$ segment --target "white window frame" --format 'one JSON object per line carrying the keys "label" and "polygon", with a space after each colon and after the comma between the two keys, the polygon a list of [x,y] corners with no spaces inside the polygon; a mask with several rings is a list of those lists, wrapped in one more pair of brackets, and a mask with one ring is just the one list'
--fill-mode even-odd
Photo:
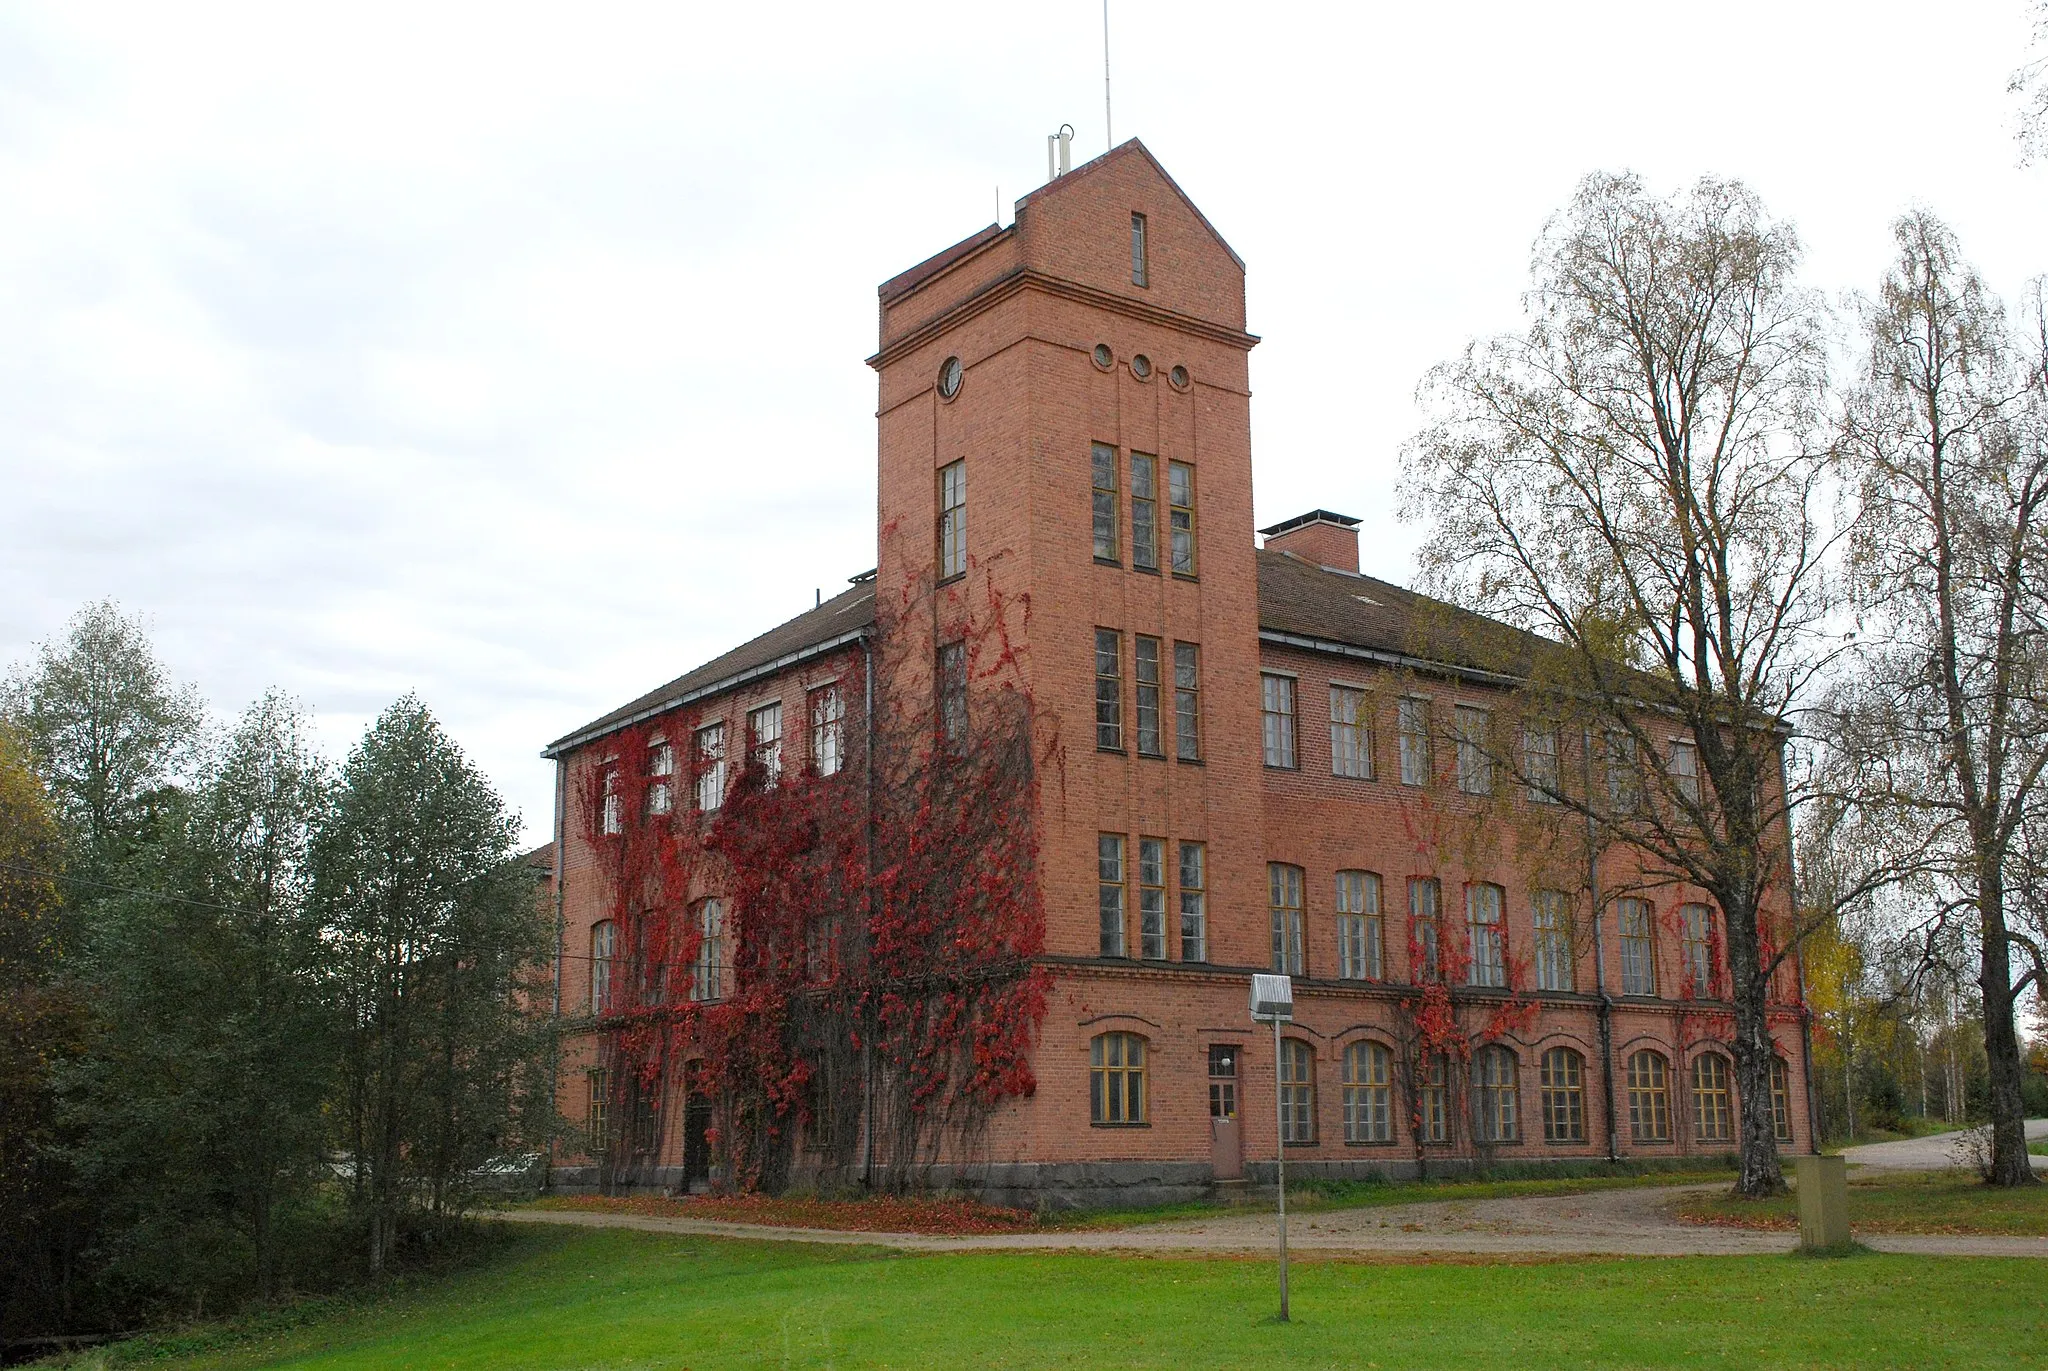
{"label": "white window frame", "polygon": [[726,786],[726,750],[724,721],[720,720],[698,726],[692,733],[692,753],[695,770],[695,804],[699,811],[709,813],[720,809],[724,802]]}
{"label": "white window frame", "polygon": [[1381,878],[1372,871],[1348,869],[1338,871],[1335,877],[1340,979],[1377,981],[1383,978],[1384,929],[1381,908]]}

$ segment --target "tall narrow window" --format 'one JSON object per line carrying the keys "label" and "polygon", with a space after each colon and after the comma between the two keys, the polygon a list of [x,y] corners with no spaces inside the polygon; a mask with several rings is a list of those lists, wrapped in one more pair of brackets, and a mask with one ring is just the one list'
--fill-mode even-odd
{"label": "tall narrow window", "polygon": [[1134,212],[1131,217],[1131,258],[1132,284],[1142,287],[1149,285],[1148,267],[1147,223],[1145,214]]}
{"label": "tall narrow window", "polygon": [[1570,897],[1566,892],[1554,890],[1537,890],[1533,897],[1533,916],[1536,989],[1543,991],[1572,991],[1575,987],[1570,904]]}
{"label": "tall narrow window", "polygon": [[722,807],[724,797],[726,773],[724,724],[720,721],[697,729],[693,738],[696,807],[701,811],[710,812]]}
{"label": "tall narrow window", "polygon": [[1264,763],[1267,767],[1292,769],[1297,766],[1295,719],[1295,680],[1290,677],[1263,673],[1262,678],[1262,727]]}
{"label": "tall narrow window", "polygon": [[1106,1033],[1092,1039],[1090,1050],[1091,1122],[1100,1125],[1141,1125],[1147,1121],[1145,1068],[1146,1044],[1143,1038],[1127,1033]]}
{"label": "tall narrow window", "polygon": [[1622,994],[1652,996],[1657,994],[1657,982],[1654,937],[1654,916],[1649,901],[1637,898],[1624,898],[1616,901],[1617,921],[1620,938]]}
{"label": "tall narrow window", "polygon": [[747,716],[748,738],[750,760],[761,768],[770,784],[779,778],[781,767],[782,708],[780,702],[774,702],[750,711]]}
{"label": "tall narrow window", "polygon": [[1179,846],[1179,894],[1181,961],[1195,963],[1206,961],[1206,904],[1205,845],[1198,842],[1182,842]]}
{"label": "tall narrow window", "polygon": [[1524,765],[1528,797],[1532,802],[1554,804],[1561,793],[1560,738],[1557,728],[1547,725],[1526,725],[1522,732]]}
{"label": "tall narrow window", "polygon": [[1362,871],[1339,871],[1336,875],[1336,902],[1340,978],[1372,981],[1381,979],[1383,935],[1380,901],[1380,878],[1374,873]]}
{"label": "tall narrow window", "polygon": [[1694,998],[1710,998],[1716,996],[1713,950],[1713,909],[1705,904],[1690,903],[1679,906],[1682,966],[1685,983],[1681,993]]}
{"label": "tall narrow window", "polygon": [[1138,841],[1138,898],[1140,957],[1147,960],[1165,960],[1167,956],[1166,911],[1166,844],[1164,839],[1140,837]]}
{"label": "tall narrow window", "polygon": [[957,752],[965,747],[968,739],[967,652],[965,642],[955,642],[939,646],[937,657],[938,718],[941,739],[946,747]]}
{"label": "tall narrow window", "polygon": [[1130,457],[1131,487],[1131,564],[1134,569],[1158,570],[1157,457],[1133,452]]}
{"label": "tall narrow window", "polygon": [[1304,923],[1305,919],[1303,873],[1302,868],[1282,863],[1269,863],[1272,967],[1274,971],[1295,976],[1305,975]]}
{"label": "tall narrow window", "polygon": [[1102,834],[1098,838],[1098,874],[1100,953],[1104,957],[1121,957],[1125,955],[1125,903],[1126,899],[1125,872],[1125,839],[1122,835]]}
{"label": "tall narrow window", "polygon": [[698,907],[699,945],[694,963],[690,999],[698,1001],[718,1000],[725,998],[727,967],[723,900],[713,898],[702,901]]}
{"label": "tall narrow window", "polygon": [[590,1071],[587,1075],[586,1131],[589,1154],[593,1156],[600,1155],[608,1149],[610,1141],[609,1116],[609,1073],[601,1067]]}
{"label": "tall narrow window", "polygon": [[648,768],[649,780],[646,799],[647,813],[651,816],[661,816],[671,812],[674,802],[674,777],[675,767],[674,750],[665,739],[656,739],[648,748]]}
{"label": "tall narrow window", "polygon": [[1136,750],[1140,755],[1160,757],[1165,756],[1161,718],[1162,664],[1162,644],[1160,639],[1137,634],[1134,639],[1134,663],[1136,722]]}
{"label": "tall narrow window", "polygon": [[1670,746],[1669,771],[1674,789],[1687,800],[1697,804],[1700,798],[1698,749],[1695,743],[1688,741],[1673,741]]}
{"label": "tall narrow window", "polygon": [[1489,884],[1473,884],[1466,887],[1467,907],[1471,962],[1468,974],[1469,983],[1473,986],[1503,988],[1507,985],[1503,913],[1504,895],[1501,887]]}
{"label": "tall narrow window", "polygon": [[1421,786],[1428,784],[1430,774],[1429,701],[1423,697],[1402,697],[1397,706],[1400,781],[1402,785]]}
{"label": "tall narrow window", "polygon": [[944,467],[938,472],[938,557],[941,581],[963,574],[967,570],[966,527],[965,463],[963,458]]}
{"label": "tall narrow window", "polygon": [[1420,1078],[1416,1093],[1416,1124],[1419,1140],[1425,1143],[1443,1144],[1449,1142],[1449,1107],[1446,1064],[1442,1053],[1433,1053],[1428,1056],[1420,1067]]}
{"label": "tall narrow window", "polygon": [[1174,648],[1176,755],[1182,761],[1195,761],[1201,758],[1201,736],[1199,706],[1199,650],[1196,644],[1176,641]]}
{"label": "tall narrow window", "polygon": [[1440,883],[1435,877],[1415,877],[1408,880],[1408,896],[1411,931],[1410,975],[1412,981],[1433,980],[1439,977]]}
{"label": "tall narrow window", "polygon": [[1333,775],[1361,779],[1372,779],[1374,774],[1370,698],[1363,690],[1334,684],[1330,688],[1330,720]]}
{"label": "tall narrow window", "polygon": [[1728,1142],[1733,1140],[1733,1115],[1729,1065],[1726,1058],[1710,1051],[1695,1058],[1692,1069],[1695,1134],[1699,1142]]}
{"label": "tall narrow window", "polygon": [[1460,790],[1469,794],[1484,795],[1491,794],[1493,787],[1493,761],[1489,741],[1490,719],[1487,711],[1469,706],[1458,706],[1455,711],[1457,782]]}
{"label": "tall narrow window", "polygon": [[1616,731],[1606,737],[1606,786],[1610,812],[1619,815],[1633,814],[1637,808],[1640,785],[1636,740],[1631,734]]}
{"label": "tall narrow window", "polygon": [[844,712],[843,701],[837,686],[833,684],[811,691],[807,698],[810,729],[810,759],[816,774],[822,777],[836,774],[842,763]]}
{"label": "tall narrow window", "polygon": [[609,1012],[613,1004],[614,986],[613,980],[617,941],[617,926],[613,921],[605,920],[592,925],[590,937],[590,1000],[591,1012],[594,1017],[600,1017]]}
{"label": "tall narrow window", "polygon": [[1559,1047],[1546,1050],[1541,1059],[1540,1078],[1545,1141],[1555,1143],[1584,1142],[1586,1137],[1584,1119],[1583,1062],[1579,1054],[1571,1049]]}
{"label": "tall narrow window", "polygon": [[1097,746],[1099,750],[1118,751],[1123,749],[1122,719],[1120,634],[1115,630],[1097,628],[1095,632],[1095,665]]}
{"label": "tall narrow window", "polygon": [[1316,1141],[1316,1110],[1315,1106],[1314,1053],[1310,1044],[1299,1039],[1290,1038],[1282,1040],[1280,1070],[1280,1108],[1283,1140],[1288,1143],[1307,1144]]}
{"label": "tall narrow window", "polygon": [[1349,1143],[1378,1143],[1391,1141],[1391,1117],[1390,1056],[1386,1048],[1377,1043],[1359,1042],[1346,1047],[1342,1060],[1342,1076],[1345,1141]]}
{"label": "tall narrow window", "polygon": [[1480,1050],[1473,1058],[1472,1073],[1475,1141],[1495,1144],[1515,1142],[1518,1137],[1518,1068],[1515,1056],[1506,1046],[1494,1045]]}
{"label": "tall narrow window", "polygon": [[1774,1055],[1769,1070],[1771,1104],[1775,1139],[1783,1144],[1793,1142],[1791,1100],[1789,1082],[1789,1070],[1784,1060]]}
{"label": "tall narrow window", "polygon": [[1658,1143],[1671,1141],[1667,1063],[1657,1052],[1645,1049],[1630,1055],[1626,1064],[1629,1123],[1632,1140],[1638,1143]]}
{"label": "tall narrow window", "polygon": [[602,768],[600,785],[601,791],[601,831],[607,835],[621,834],[623,825],[619,767],[616,762],[606,762]]}
{"label": "tall narrow window", "polygon": [[1119,495],[1118,462],[1116,449],[1108,444],[1096,443],[1091,447],[1093,534],[1093,549],[1096,560],[1115,561],[1119,555]]}
{"label": "tall narrow window", "polygon": [[1175,575],[1192,576],[1197,575],[1196,540],[1195,481],[1194,468],[1187,463],[1168,461],[1168,482],[1171,570]]}

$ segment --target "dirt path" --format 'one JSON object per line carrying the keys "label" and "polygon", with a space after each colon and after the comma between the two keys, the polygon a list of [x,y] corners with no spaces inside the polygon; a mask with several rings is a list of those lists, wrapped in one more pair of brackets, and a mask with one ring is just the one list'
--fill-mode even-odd
{"label": "dirt path", "polygon": [[[1678,1195],[1719,1186],[1630,1188],[1555,1197],[1433,1202],[1299,1214],[1290,1217],[1290,1248],[1306,1256],[1419,1258],[1431,1256],[1657,1256],[1766,1254],[1792,1251],[1797,1235],[1681,1223],[1671,1213]],[[1244,1212],[1115,1230],[942,1237],[912,1234],[848,1232],[578,1211],[512,1210],[503,1216],[511,1220],[756,1239],[881,1246],[911,1251],[1033,1250],[1171,1253],[1259,1253],[1274,1249],[1274,1216],[1269,1212]],[[1861,1239],[1877,1250],[1930,1255],[2048,1257],[2048,1238],[1873,1235]]]}
{"label": "dirt path", "polygon": [[[1852,1165],[1891,1170],[1946,1170],[1959,1165],[1954,1146],[1961,1132],[1950,1132],[1931,1136],[1846,1148],[1842,1155]],[[2048,1138],[2048,1118],[2026,1121],[2026,1135],[2030,1140]],[[2031,1162],[2037,1172],[2048,1172],[2048,1157],[2032,1156]]]}

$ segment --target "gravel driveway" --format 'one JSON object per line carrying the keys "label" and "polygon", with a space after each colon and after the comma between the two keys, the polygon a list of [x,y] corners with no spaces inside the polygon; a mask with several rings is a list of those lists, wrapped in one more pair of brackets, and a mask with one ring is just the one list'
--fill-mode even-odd
{"label": "gravel driveway", "polygon": [[[1925,1137],[1846,1148],[1842,1154],[1851,1165],[1890,1170],[1946,1170],[1958,1165],[1954,1144],[1962,1135],[1959,1131]],[[2048,1119],[2035,1119],[2025,1122],[2026,1134],[2029,1140],[2048,1138]],[[2036,1171],[2048,1171],[2048,1157],[2034,1156],[2030,1159]]]}
{"label": "gravel driveway", "polygon": [[[1305,1256],[1410,1259],[1438,1256],[1657,1256],[1766,1254],[1788,1252],[1796,1246],[1796,1234],[1681,1223],[1671,1213],[1678,1196],[1721,1186],[1645,1187],[1564,1196],[1433,1202],[1297,1214],[1290,1218],[1290,1249]],[[1264,1253],[1275,1248],[1274,1215],[1253,1211],[1112,1230],[947,1237],[807,1229],[576,1211],[513,1210],[503,1216],[518,1221],[773,1240],[884,1246],[909,1251],[1033,1250],[1169,1253]],[[1878,1250],[1920,1254],[2048,1257],[2048,1238],[1873,1235],[1862,1240]]]}

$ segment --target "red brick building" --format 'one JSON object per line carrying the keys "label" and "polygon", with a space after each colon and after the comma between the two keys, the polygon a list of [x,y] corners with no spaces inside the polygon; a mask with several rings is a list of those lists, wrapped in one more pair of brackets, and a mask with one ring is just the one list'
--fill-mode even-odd
{"label": "red brick building", "polygon": [[[1356,520],[1319,510],[1254,535],[1244,264],[1143,146],[1133,140],[1026,196],[1009,228],[990,226],[880,288],[878,567],[834,599],[556,741],[545,753],[561,765],[557,898],[563,915],[562,1012],[572,1033],[558,1099],[572,1122],[589,1115],[604,966],[619,955],[592,843],[566,816],[621,728],[688,716],[662,804],[713,804],[742,738],[790,765],[836,766],[865,717],[870,680],[929,690],[955,626],[996,603],[1029,607],[1010,628],[1015,668],[1064,761],[1036,802],[1051,1000],[1034,1051],[1035,1093],[1002,1105],[960,1175],[998,1198],[1159,1199],[1259,1168],[1275,1153],[1274,1048],[1246,1017],[1249,973],[1277,968],[1295,976],[1296,1009],[1279,1068],[1290,1163],[1311,1172],[1410,1174],[1422,1158],[1447,1164],[1731,1152],[1737,1109],[1769,1108],[1788,1147],[1810,1144],[1805,1058],[1792,971],[1772,1031],[1782,1064],[1771,1101],[1739,1101],[1717,1004],[1717,917],[1702,893],[1677,887],[1626,895],[1636,871],[1612,852],[1591,860],[1471,743],[1502,711],[1512,682],[1429,647],[1449,611],[1360,572]],[[1435,956],[1471,1022],[1493,1021],[1469,1060],[1413,1064],[1415,986]],[[658,1100],[675,1118],[657,1175],[673,1185],[715,1170],[705,1102]],[[876,603],[910,589],[932,605],[879,631]],[[564,1152],[559,1181],[590,1183],[583,1160]],[[1551,756],[1577,756],[1553,734]]]}

